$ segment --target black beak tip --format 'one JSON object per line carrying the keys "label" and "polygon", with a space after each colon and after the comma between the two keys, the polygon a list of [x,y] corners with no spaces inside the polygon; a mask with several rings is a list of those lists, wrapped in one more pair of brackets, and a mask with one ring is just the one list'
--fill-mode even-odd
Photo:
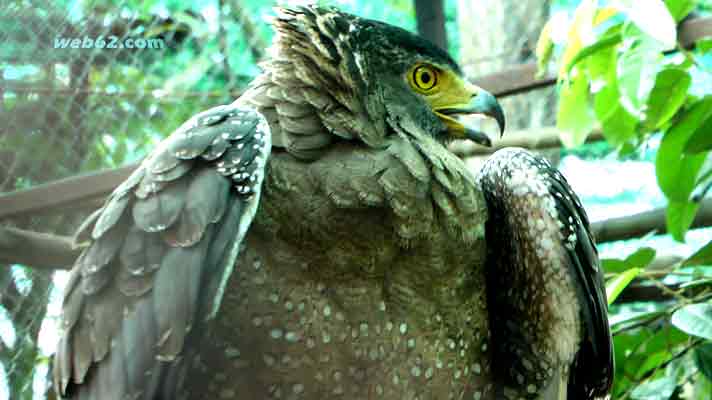
{"label": "black beak tip", "polygon": [[493,116],[497,123],[500,129],[500,137],[502,136],[505,130],[506,122],[503,111],[502,111],[501,107],[497,103],[496,115]]}
{"label": "black beak tip", "polygon": [[470,128],[466,128],[466,135],[467,139],[471,140],[476,143],[477,143],[486,147],[492,147],[492,142],[488,135],[484,133]]}

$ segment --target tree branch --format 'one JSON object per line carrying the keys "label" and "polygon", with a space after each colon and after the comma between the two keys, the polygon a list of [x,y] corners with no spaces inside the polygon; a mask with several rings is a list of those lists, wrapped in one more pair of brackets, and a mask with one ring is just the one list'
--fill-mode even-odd
{"label": "tree branch", "polygon": [[133,170],[137,168],[139,164],[132,164],[124,167],[96,172],[89,174],[71,177],[39,185],[29,189],[12,192],[5,194],[0,194],[0,220],[20,216],[55,213],[69,209],[79,209],[97,205],[116,187],[128,177]]}
{"label": "tree branch", "polygon": [[[482,156],[491,154],[503,148],[510,147],[520,147],[535,150],[539,150],[562,147],[559,130],[554,127],[547,127],[534,130],[525,130],[508,133],[500,139],[494,139],[491,147],[486,147],[467,141],[461,140],[453,142],[449,147],[451,151],[462,158],[466,158],[474,156]],[[586,139],[586,143],[604,140],[603,135],[600,130],[595,130],[588,135]]]}
{"label": "tree branch", "polygon": [[[623,217],[613,218],[606,220],[592,223],[591,228],[598,243],[630,239],[640,237],[648,233],[653,231],[659,234],[663,234],[667,233],[666,219],[666,208],[662,207],[657,209]],[[701,202],[696,216],[692,223],[690,229],[702,227],[712,226],[712,199],[706,199]]]}
{"label": "tree branch", "polygon": [[[668,293],[657,286],[637,284],[631,284],[623,290],[619,296],[615,299],[615,304],[629,303],[634,302],[657,302],[673,300],[673,296]],[[667,289],[674,291],[679,290],[679,284],[675,284],[671,285],[666,285]]]}
{"label": "tree branch", "polygon": [[73,248],[71,239],[67,237],[29,231],[8,227],[0,227],[0,263],[25,265],[41,269],[70,269],[82,249]]}

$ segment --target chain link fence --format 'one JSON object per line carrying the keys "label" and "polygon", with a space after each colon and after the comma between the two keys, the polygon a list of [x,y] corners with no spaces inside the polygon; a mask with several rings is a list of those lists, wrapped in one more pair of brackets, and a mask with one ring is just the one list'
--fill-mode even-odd
{"label": "chain link fence", "polygon": [[[173,1],[57,1],[50,4],[26,0],[0,0],[0,150],[0,193],[13,192],[87,172],[118,167],[141,159],[156,143],[196,112],[232,101],[259,71],[256,62],[262,57],[272,34],[263,18],[271,13],[272,1],[206,0],[190,7]],[[27,399],[52,397],[48,382],[49,360],[55,345],[62,284],[67,273],[13,264],[0,266],[0,399]],[[493,7],[517,7],[527,28],[524,34],[511,27],[498,27],[489,43],[468,40],[484,34],[470,29],[472,25],[463,16],[476,16],[474,2],[446,0],[447,29],[453,53],[459,54],[468,73],[482,75],[513,64],[531,61],[532,39],[546,18],[546,10],[527,23],[525,4],[543,2],[492,2]],[[11,227],[69,236],[91,209],[53,210],[0,220],[0,227]],[[414,30],[413,1],[388,1],[386,6],[356,5],[352,2],[327,2],[372,18],[381,19]],[[505,47],[491,48],[497,43],[509,43]]]}

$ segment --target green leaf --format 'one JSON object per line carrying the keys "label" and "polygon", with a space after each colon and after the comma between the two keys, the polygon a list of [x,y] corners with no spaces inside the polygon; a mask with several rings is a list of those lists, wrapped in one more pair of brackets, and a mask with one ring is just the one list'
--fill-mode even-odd
{"label": "green leaf", "polygon": [[675,20],[662,0],[622,0],[621,2],[624,6],[624,12],[639,29],[662,44],[665,50],[669,50],[675,48],[677,41],[677,33]]}
{"label": "green leaf", "polygon": [[663,56],[660,45],[653,40],[643,35],[634,27],[628,26],[624,31],[625,41],[630,44],[630,48],[624,49],[618,60],[617,70],[618,76],[618,84],[621,96],[621,103],[627,111],[638,118],[642,119],[644,109],[647,99],[654,84],[654,80]]}
{"label": "green leaf", "polygon": [[643,269],[649,265],[654,259],[656,254],[655,250],[649,247],[644,247],[638,249],[623,260],[613,259],[602,259],[601,262],[605,272],[612,273],[620,273],[632,268],[638,268]]}
{"label": "green leaf", "polygon": [[691,83],[691,77],[685,70],[669,68],[665,69],[658,74],[653,88],[648,99],[648,106],[646,114],[645,128],[651,130],[658,129],[672,117],[684,103]]}
{"label": "green leaf", "polygon": [[628,312],[622,312],[613,314],[613,312],[609,317],[609,322],[611,326],[614,326],[622,324],[627,324],[636,323],[639,321],[653,318],[653,317],[666,315],[664,311],[632,311]]}
{"label": "green leaf", "polygon": [[635,130],[638,120],[622,107],[619,101],[620,95],[616,82],[609,82],[595,95],[594,102],[594,109],[598,118],[601,123],[604,135],[607,141],[612,145],[617,147],[625,144],[635,137]]}
{"label": "green leaf", "polygon": [[685,306],[674,312],[671,319],[672,324],[681,330],[691,335],[700,337],[708,340],[712,340],[712,304],[708,303],[698,303]]}
{"label": "green leaf", "polygon": [[635,373],[644,361],[644,358],[636,355],[640,349],[640,344],[645,342],[652,334],[648,327],[643,326],[638,329],[625,331],[613,337],[615,354],[614,357],[616,367],[615,371],[614,388],[614,398],[618,398],[621,393],[631,386],[632,382],[628,379],[634,377]]}
{"label": "green leaf", "polygon": [[689,335],[675,327],[669,324],[665,324],[661,327],[656,329],[656,331],[652,337],[645,343],[645,351],[649,354],[666,350],[670,351],[679,345],[686,344],[689,340]]}
{"label": "green leaf", "polygon": [[599,121],[603,121],[609,118],[613,113],[615,108],[620,106],[619,100],[620,94],[618,88],[618,81],[616,72],[618,55],[614,49],[610,48],[594,54],[586,61],[588,76],[591,81],[591,90],[595,93],[594,102],[594,111]]}
{"label": "green leaf", "polygon": [[655,249],[648,247],[642,247],[637,250],[625,259],[626,264],[636,268],[644,269],[646,267],[654,260],[656,253]]}
{"label": "green leaf", "polygon": [[586,68],[585,68],[591,82],[591,87],[593,92],[597,92],[596,88],[605,88],[609,85],[617,85],[616,72],[617,53],[615,48],[610,47],[594,53],[585,60]]}
{"label": "green leaf", "polygon": [[695,348],[694,353],[694,359],[696,365],[700,371],[707,379],[712,380],[712,342],[707,344],[701,345]]}
{"label": "green leaf", "polygon": [[692,136],[687,142],[683,151],[688,154],[695,154],[707,151],[712,150],[712,116],[710,116],[696,129]]}
{"label": "green leaf", "polygon": [[592,130],[594,123],[594,118],[588,100],[588,83],[583,74],[579,74],[573,81],[567,83],[563,83],[557,116],[557,127],[561,132],[561,137],[562,141],[566,147],[575,147],[583,144],[588,133]]}
{"label": "green leaf", "polygon": [[636,374],[636,378],[640,379],[648,372],[658,367],[670,359],[672,355],[669,351],[663,350],[664,351],[655,352],[650,355],[650,351],[646,352],[647,357],[643,364],[641,365]]}
{"label": "green leaf", "polygon": [[682,202],[670,201],[666,211],[666,223],[668,231],[676,241],[684,242],[684,238],[685,234],[691,225],[699,207],[699,203],[687,201]]}
{"label": "green leaf", "polygon": [[631,393],[631,398],[641,400],[668,400],[672,395],[676,387],[676,380],[672,377],[667,376],[662,378],[645,382],[636,387]]}
{"label": "green leaf", "polygon": [[686,16],[695,8],[696,4],[696,0],[665,0],[665,3],[671,15],[675,21],[680,21]]}
{"label": "green leaf", "polygon": [[633,156],[636,152],[636,147],[633,143],[627,142],[622,145],[619,149],[619,157],[626,157]]}
{"label": "green leaf", "polygon": [[688,259],[684,260],[681,266],[691,266],[708,265],[712,265],[712,240],[703,246],[692,255]]}
{"label": "green leaf", "polygon": [[622,42],[623,38],[622,33],[618,30],[611,34],[603,37],[594,43],[581,49],[573,58],[565,68],[566,74],[570,73],[571,69],[581,61],[599,52],[610,48]]}
{"label": "green leaf", "polygon": [[705,54],[711,51],[712,51],[712,38],[704,38],[699,40],[698,40],[695,45],[696,48],[700,53]]}
{"label": "green leaf", "polygon": [[708,96],[694,103],[682,116],[665,134],[660,145],[656,159],[656,175],[659,186],[668,199],[679,202],[686,202],[695,186],[698,173],[705,159],[706,154],[688,155],[682,152],[689,139],[700,123],[712,114],[712,96]]}
{"label": "green leaf", "polygon": [[625,271],[630,268],[627,265],[624,260],[616,259],[600,259],[604,271],[607,273],[620,273]]}
{"label": "green leaf", "polygon": [[638,268],[631,268],[622,273],[618,275],[606,284],[606,292],[609,305],[613,303],[615,300],[630,282],[642,272],[642,269]]}

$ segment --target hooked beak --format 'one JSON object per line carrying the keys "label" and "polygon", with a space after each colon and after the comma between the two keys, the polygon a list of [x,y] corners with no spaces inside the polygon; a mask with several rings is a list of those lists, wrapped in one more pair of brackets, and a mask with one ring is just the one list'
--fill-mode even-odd
{"label": "hooked beak", "polygon": [[468,83],[463,83],[464,87],[458,93],[460,99],[454,98],[450,99],[455,101],[450,105],[444,104],[436,108],[435,112],[445,124],[448,128],[448,133],[453,137],[463,139],[468,139],[485,146],[491,147],[491,139],[483,132],[471,126],[464,124],[457,119],[457,115],[462,115],[479,114],[488,116],[494,119],[497,123],[499,127],[501,136],[505,128],[505,119],[503,111],[500,105],[494,96],[490,93],[478,87]]}

